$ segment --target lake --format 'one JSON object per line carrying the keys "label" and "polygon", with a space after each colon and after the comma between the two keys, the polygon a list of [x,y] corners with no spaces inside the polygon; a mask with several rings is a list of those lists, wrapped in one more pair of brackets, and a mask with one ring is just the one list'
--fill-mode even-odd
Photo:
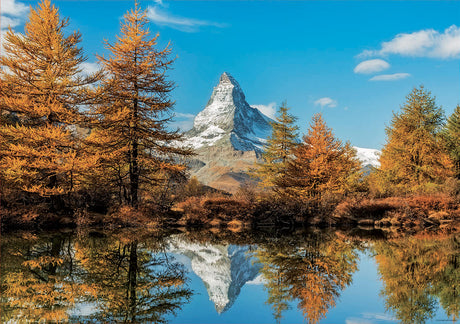
{"label": "lake", "polygon": [[7,323],[28,323],[41,320],[80,323],[96,322],[149,323],[343,323],[350,324],[387,323],[426,323],[459,322],[460,302],[460,234],[430,233],[407,235],[371,230],[341,230],[297,229],[232,232],[227,230],[187,231],[174,230],[158,232],[136,229],[105,231],[101,229],[36,233],[28,232],[1,234],[1,321]]}

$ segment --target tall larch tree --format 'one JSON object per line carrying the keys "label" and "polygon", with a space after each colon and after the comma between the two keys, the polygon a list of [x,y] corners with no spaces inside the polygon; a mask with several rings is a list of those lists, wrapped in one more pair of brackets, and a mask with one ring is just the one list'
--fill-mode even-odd
{"label": "tall larch tree", "polygon": [[287,172],[280,185],[284,186],[290,195],[304,199],[312,200],[320,200],[324,194],[342,194],[346,192],[350,183],[351,178],[359,169],[359,163],[356,157],[356,152],[347,141],[344,145],[339,139],[335,138],[331,128],[328,128],[321,115],[322,114],[315,114],[312,119],[308,133],[303,138],[303,142],[293,151],[294,159],[289,164]]}
{"label": "tall larch tree", "polygon": [[69,23],[68,19],[61,19],[57,8],[47,0],[42,0],[37,7],[30,10],[29,20],[25,25],[24,34],[13,32],[10,28],[6,33],[3,44],[3,52],[0,58],[0,85],[0,107],[2,116],[9,116],[8,121],[0,125],[0,172],[3,188],[8,188],[9,194],[15,195],[19,192],[27,192],[44,197],[52,197],[51,202],[56,202],[58,198],[75,190],[79,185],[81,171],[88,167],[89,158],[82,156],[74,127],[83,121],[79,107],[88,103],[90,96],[87,86],[95,82],[100,77],[99,73],[83,78],[81,65],[86,59],[80,46],[81,36],[79,32],[73,32],[67,35],[65,31]]}
{"label": "tall larch tree", "polygon": [[448,151],[454,164],[454,168],[455,176],[460,180],[460,105],[457,105],[456,109],[448,119],[444,132],[445,137]]}
{"label": "tall larch tree", "polygon": [[441,134],[445,121],[444,113],[441,107],[437,106],[435,99],[422,85],[420,88],[416,88],[407,96],[406,100],[399,113],[394,113],[391,123],[386,129],[387,139],[380,158],[380,176],[383,180],[384,186],[394,188],[399,192],[407,192],[427,189],[430,184],[441,184],[449,177],[453,175],[453,164],[443,143]]}
{"label": "tall larch tree", "polygon": [[113,45],[106,40],[106,48],[111,52],[108,57],[100,56],[99,59],[107,76],[102,80],[100,90],[103,94],[101,102],[92,113],[96,120],[94,129],[88,141],[97,148],[100,158],[100,166],[111,183],[117,183],[123,194],[124,201],[134,207],[138,207],[139,191],[149,185],[157,185],[172,174],[180,174],[186,167],[177,163],[177,157],[191,154],[188,150],[180,149],[174,144],[181,140],[181,134],[166,129],[172,117],[171,113],[174,103],[169,97],[174,86],[172,82],[167,80],[166,73],[173,62],[169,57],[171,50],[169,44],[163,49],[157,49],[159,33],[152,37],[148,27],[146,11],[141,10],[136,1],[135,9],[127,12],[121,25],[121,34]]}
{"label": "tall larch tree", "polygon": [[280,176],[285,173],[289,161],[292,157],[292,151],[297,144],[298,130],[298,126],[295,125],[297,118],[289,114],[289,108],[284,101],[278,109],[276,119],[276,120],[270,123],[273,129],[271,135],[268,139],[262,155],[262,162],[257,164],[257,168],[255,175],[261,180],[260,185],[265,188],[270,188],[276,191],[279,189],[276,184]]}

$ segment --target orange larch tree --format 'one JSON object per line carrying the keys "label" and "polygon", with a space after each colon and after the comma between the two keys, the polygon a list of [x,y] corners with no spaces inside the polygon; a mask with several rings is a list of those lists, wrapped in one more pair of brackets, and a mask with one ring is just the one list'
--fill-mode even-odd
{"label": "orange larch tree", "polygon": [[110,52],[109,57],[100,56],[99,59],[107,76],[102,80],[100,90],[103,94],[101,101],[93,112],[95,122],[93,131],[88,140],[97,150],[100,157],[100,167],[109,178],[110,182],[118,185],[126,203],[136,208],[140,199],[139,191],[150,185],[164,184],[165,179],[172,175],[180,175],[186,168],[177,162],[179,157],[190,154],[188,150],[178,148],[177,142],[181,139],[181,134],[166,129],[172,117],[170,113],[174,104],[169,95],[175,85],[167,79],[166,73],[173,62],[169,57],[171,50],[169,44],[162,50],[157,49],[159,35],[152,36],[147,26],[148,22],[146,14],[136,2],[135,9],[125,14],[121,27],[121,34],[113,45],[106,41],[106,47]]}
{"label": "orange larch tree", "polygon": [[421,190],[428,190],[432,187],[444,183],[447,178],[454,175],[454,168],[453,163],[443,142],[442,133],[445,122],[445,117],[442,108],[436,105],[435,99],[430,92],[421,87],[415,89],[408,95],[405,103],[401,108],[401,112],[393,114],[393,118],[390,125],[386,129],[387,139],[380,158],[381,165],[379,175],[383,184],[383,191],[411,192]]}
{"label": "orange larch tree", "polygon": [[60,19],[58,9],[47,0],[43,0],[36,8],[31,9],[28,21],[25,25],[24,34],[16,33],[11,30],[7,31],[3,44],[4,50],[0,59],[0,84],[0,106],[2,116],[9,116],[8,121],[0,125],[0,155],[2,162],[0,166],[0,174],[3,188],[8,188],[9,193],[27,192],[44,197],[60,197],[75,190],[79,184],[81,170],[87,168],[88,158],[81,155],[79,141],[75,129],[78,124],[82,122],[83,116],[78,108],[88,103],[89,96],[88,86],[99,79],[99,73],[83,78],[81,65],[86,59],[78,45],[81,40],[81,34],[75,31],[66,37],[65,30],[69,19]]}
{"label": "orange larch tree", "polygon": [[303,142],[293,151],[294,157],[293,161],[290,163],[285,176],[281,178],[279,185],[285,188],[287,193],[293,196],[311,200],[320,200],[324,194],[342,194],[346,192],[349,185],[349,180],[359,169],[359,163],[356,158],[356,152],[348,142],[344,144],[333,135],[332,130],[328,128],[320,113],[313,116],[308,134],[303,137]]}

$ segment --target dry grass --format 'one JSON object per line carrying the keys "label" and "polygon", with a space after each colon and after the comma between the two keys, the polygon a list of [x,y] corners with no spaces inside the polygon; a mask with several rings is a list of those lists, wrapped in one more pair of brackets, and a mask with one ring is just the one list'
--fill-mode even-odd
{"label": "dry grass", "polygon": [[378,226],[395,226],[408,228],[438,225],[448,220],[460,220],[460,210],[458,205],[453,197],[448,195],[439,194],[435,195],[420,195],[408,197],[394,197],[375,199],[349,199],[340,203],[336,208],[333,215],[339,218],[352,218],[359,222],[365,220],[370,223],[374,221]]}
{"label": "dry grass", "polygon": [[153,227],[158,226],[159,222],[158,218],[153,216],[156,214],[152,214],[151,210],[142,208],[136,209],[130,206],[124,205],[104,216],[103,224],[108,224],[112,226],[135,227],[139,226],[146,227]]}
{"label": "dry grass", "polygon": [[244,221],[249,219],[253,208],[251,204],[245,201],[241,201],[230,197],[226,197],[217,194],[213,194],[202,197],[191,197],[182,202],[178,203],[175,208],[183,212],[184,216],[182,220],[189,225],[194,225],[207,224],[213,226],[220,226],[224,223],[229,222],[236,219]]}

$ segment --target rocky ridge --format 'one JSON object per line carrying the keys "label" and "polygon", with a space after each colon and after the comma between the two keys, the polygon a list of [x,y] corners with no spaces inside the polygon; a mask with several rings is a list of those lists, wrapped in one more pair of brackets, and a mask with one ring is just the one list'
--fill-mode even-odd
{"label": "rocky ridge", "polygon": [[[220,77],[219,82],[214,88],[211,96],[206,106],[194,119],[193,128],[184,134],[185,141],[182,145],[193,148],[198,155],[190,162],[191,175],[197,177],[199,181],[214,188],[234,193],[242,183],[254,181],[246,172],[254,167],[254,163],[259,159],[268,138],[272,133],[271,119],[263,114],[257,109],[249,105],[239,84],[229,73],[225,72]],[[355,147],[358,158],[365,168],[378,167],[379,163],[378,159],[380,154],[378,150]]]}

